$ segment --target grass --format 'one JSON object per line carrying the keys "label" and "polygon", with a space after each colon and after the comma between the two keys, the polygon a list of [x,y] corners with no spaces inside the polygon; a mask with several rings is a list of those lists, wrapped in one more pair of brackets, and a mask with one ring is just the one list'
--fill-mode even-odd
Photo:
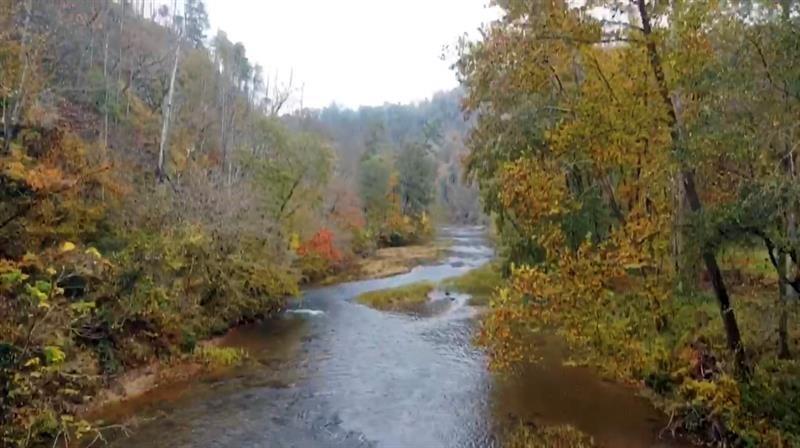
{"label": "grass", "polygon": [[512,432],[505,442],[504,446],[511,448],[532,448],[545,447],[568,448],[590,448],[596,446],[592,439],[575,428],[569,425],[553,426],[542,426],[526,425],[520,424],[518,428]]}
{"label": "grass", "polygon": [[503,281],[498,265],[494,263],[489,263],[480,268],[471,271],[462,276],[446,280],[441,285],[447,290],[471,295],[470,304],[474,306],[488,306],[491,298],[497,287],[501,285]]}
{"label": "grass", "polygon": [[360,295],[355,299],[360,303],[369,306],[375,309],[386,311],[413,311],[417,310],[428,301],[428,295],[436,286],[430,282],[420,282],[396,288],[365,293]]}
{"label": "grass", "polygon": [[221,347],[212,347],[199,347],[195,349],[195,357],[207,366],[212,368],[229,367],[241,364],[247,357],[247,353],[243,350],[237,348]]}
{"label": "grass", "polygon": [[774,268],[769,260],[767,251],[761,247],[743,246],[725,248],[720,255],[720,261],[723,267],[740,272],[745,275],[751,277],[765,277],[770,278],[775,276],[775,272]]}

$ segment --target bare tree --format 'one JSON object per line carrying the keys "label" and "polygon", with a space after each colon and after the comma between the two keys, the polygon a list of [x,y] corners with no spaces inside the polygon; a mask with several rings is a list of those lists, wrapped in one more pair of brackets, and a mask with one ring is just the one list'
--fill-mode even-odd
{"label": "bare tree", "polygon": [[278,82],[278,73],[275,74],[272,84],[272,90],[270,93],[270,87],[269,82],[266,88],[267,92],[266,105],[268,114],[272,116],[277,116],[290,98],[293,92],[293,72],[291,70],[288,83],[283,85]]}
{"label": "bare tree", "polygon": [[163,109],[163,121],[161,134],[157,170],[156,172],[159,183],[165,179],[165,172],[164,168],[165,160],[165,154],[169,130],[170,116],[172,111],[175,85],[175,81],[179,63],[181,43],[182,31],[179,30],[176,44],[174,62],[171,74],[168,93],[166,99]]}

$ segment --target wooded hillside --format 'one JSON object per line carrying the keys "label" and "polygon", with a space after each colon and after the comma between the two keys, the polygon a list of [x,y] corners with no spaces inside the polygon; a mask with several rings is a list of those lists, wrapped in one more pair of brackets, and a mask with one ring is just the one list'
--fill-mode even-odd
{"label": "wooded hillside", "polygon": [[[245,45],[231,41],[222,30],[212,36],[203,0],[163,5],[149,1],[71,0],[39,1],[0,0],[0,197],[0,438],[3,446],[33,446],[94,430],[75,416],[115,375],[154,361],[193,351],[197,342],[239,323],[276,312],[306,282],[321,280],[383,244],[405,244],[429,238],[434,228],[429,215],[436,205],[436,179],[448,179],[447,188],[461,187],[457,156],[462,149],[456,136],[446,145],[423,133],[436,118],[433,105],[386,107],[415,116],[406,124],[389,115],[380,123],[392,132],[391,148],[374,148],[365,156],[363,134],[328,120],[326,111],[289,110],[285,107],[297,90],[291,80],[268,76],[271,71],[249,60]],[[447,119],[454,123],[459,114],[454,96],[448,96]],[[459,219],[476,220],[475,194],[471,195],[467,213],[458,213]],[[373,176],[381,182],[358,181]],[[464,126],[452,130],[462,136]]]}
{"label": "wooded hillside", "polygon": [[484,40],[464,44],[458,67],[467,98],[466,107],[478,121],[470,136],[469,173],[479,181],[486,206],[497,218],[509,283],[495,298],[495,308],[484,327],[484,339],[498,367],[508,367],[531,356],[531,333],[553,327],[571,343],[578,359],[624,381],[646,385],[672,420],[669,429],[724,446],[797,446],[800,429],[797,352],[798,244],[797,119],[800,112],[800,10],[797,1],[590,1],[584,6],[568,1],[497,0],[504,17],[484,31]]}

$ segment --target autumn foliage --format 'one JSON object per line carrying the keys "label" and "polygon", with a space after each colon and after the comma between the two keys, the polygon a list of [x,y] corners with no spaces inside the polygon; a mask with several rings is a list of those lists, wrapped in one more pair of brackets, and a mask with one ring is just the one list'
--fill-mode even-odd
{"label": "autumn foliage", "polygon": [[[535,333],[554,330],[570,343],[575,358],[621,380],[650,387],[659,396],[655,401],[673,416],[671,430],[696,435],[705,442],[739,446],[794,446],[800,439],[796,369],[796,312],[787,307],[800,293],[798,266],[796,152],[792,148],[800,135],[786,120],[800,109],[795,81],[798,75],[797,26],[796,2],[705,2],[599,1],[584,9],[571,2],[514,0],[500,3],[503,17],[485,29],[482,41],[464,43],[458,69],[467,95],[464,108],[477,120],[470,136],[469,172],[480,184],[485,207],[495,215],[508,285],[495,295],[480,336],[495,368],[513,368],[518,361],[536,359]],[[724,253],[744,249],[758,252],[770,267],[754,276],[771,278],[770,287],[744,290],[726,270]],[[711,282],[698,283],[700,268]]]}

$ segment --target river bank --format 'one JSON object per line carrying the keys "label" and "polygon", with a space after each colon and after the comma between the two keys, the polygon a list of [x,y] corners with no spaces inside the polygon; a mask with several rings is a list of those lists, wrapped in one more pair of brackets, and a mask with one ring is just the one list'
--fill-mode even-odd
{"label": "river bank", "polygon": [[[600,446],[674,446],[657,438],[667,419],[629,388],[604,381],[587,369],[565,366],[559,356],[531,366],[515,375],[494,375],[486,369],[486,356],[473,343],[479,309],[470,305],[468,296],[458,294],[436,313],[422,315],[377,311],[353,302],[362,293],[427,281],[438,284],[449,278],[458,277],[488,263],[492,255],[477,231],[453,229],[448,236],[454,241],[442,263],[419,267],[403,275],[310,289],[281,316],[231,330],[220,342],[220,347],[247,351],[250,355],[245,363],[218,375],[206,374],[151,391],[134,400],[117,403],[104,411],[105,425],[134,418],[127,438],[117,430],[112,446],[137,447],[167,446],[171,447],[264,446],[370,447],[377,446],[500,446],[508,430],[516,425],[572,425],[590,435]],[[554,346],[552,354],[562,356]]]}
{"label": "river bank", "polygon": [[436,263],[446,255],[447,249],[447,244],[440,240],[435,240],[429,243],[398,247],[387,247],[378,249],[367,257],[357,259],[351,266],[340,273],[331,276],[323,280],[319,285],[328,285],[363,280],[383,278],[407,273],[417,266]]}
{"label": "river bank", "polygon": [[[165,398],[179,396],[182,384],[194,380],[220,378],[233,368],[228,365],[220,365],[191,353],[175,357],[154,360],[146,365],[124,372],[97,393],[94,398],[80,409],[77,417],[95,421],[101,414],[107,419],[109,413],[113,416],[112,421],[119,423],[124,415],[138,409],[137,402],[148,400],[142,398],[158,391],[157,395]],[[321,285],[335,285],[340,283],[378,279],[409,273],[415,267],[440,261],[446,256],[449,242],[439,239],[423,245],[381,248],[366,258],[360,259],[344,272],[326,279]],[[230,339],[236,339],[237,330],[241,327],[254,324],[246,322],[235,326],[220,334],[198,343],[197,354],[207,349],[230,348]],[[168,388],[174,388],[178,393],[173,392],[163,396],[163,391]]]}

